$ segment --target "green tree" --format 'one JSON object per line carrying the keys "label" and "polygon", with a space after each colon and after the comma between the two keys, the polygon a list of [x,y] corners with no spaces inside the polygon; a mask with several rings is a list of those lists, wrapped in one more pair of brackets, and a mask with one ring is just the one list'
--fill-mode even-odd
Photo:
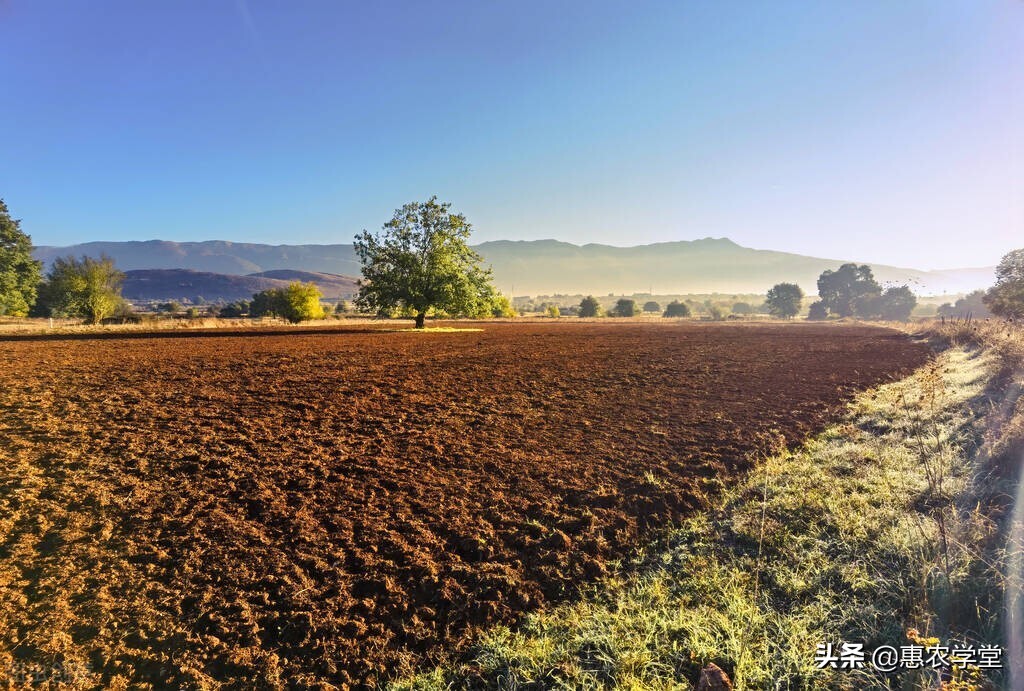
{"label": "green tree", "polygon": [[578,309],[578,317],[597,317],[601,315],[601,307],[598,301],[592,296],[586,296],[581,302]]}
{"label": "green tree", "polygon": [[429,310],[439,310],[454,315],[477,315],[494,305],[496,292],[491,283],[491,269],[480,266],[482,258],[467,245],[472,228],[463,215],[450,212],[450,203],[439,203],[435,195],[427,201],[410,203],[395,211],[393,218],[384,225],[381,234],[372,234],[365,230],[355,238],[354,248],[362,263],[362,279],[359,283],[358,306],[380,313],[397,310],[414,314],[416,328],[423,328]]}
{"label": "green tree", "polygon": [[293,323],[324,318],[325,313],[320,301],[322,294],[318,286],[314,283],[293,282],[284,288],[273,288],[254,294],[250,309],[251,316],[275,316],[283,318]]}
{"label": "green tree", "polygon": [[879,294],[861,296],[855,303],[855,314],[865,319],[880,319],[892,321],[906,321],[909,317],[917,302],[917,298],[907,286],[891,287]]}
{"label": "green tree", "polygon": [[749,303],[743,302],[735,302],[731,309],[731,313],[738,315],[748,315],[753,313],[753,307]]}
{"label": "green tree", "polygon": [[553,318],[560,318],[560,311],[557,305],[552,304],[547,306],[547,316]]}
{"label": "green tree", "polygon": [[54,260],[44,282],[40,287],[39,301],[46,314],[85,318],[86,323],[95,324],[114,314],[124,301],[120,293],[124,275],[115,266],[113,259],[104,255],[97,259],[86,256],[80,258],[68,257]]}
{"label": "green tree", "polygon": [[635,317],[637,310],[637,304],[635,300],[627,298],[619,298],[613,311],[614,316],[621,317]]}
{"label": "green tree", "polygon": [[1019,249],[1010,252],[1002,258],[996,269],[996,284],[986,292],[984,301],[993,314],[1001,317],[1012,318],[1019,318],[1024,317],[1024,249]]}
{"label": "green tree", "polygon": [[656,313],[661,312],[661,307],[659,303],[655,301],[649,301],[644,304],[643,309],[644,313]]}
{"label": "green tree", "polygon": [[778,283],[768,291],[766,298],[769,313],[774,316],[782,318],[792,318],[799,313],[804,294],[798,285],[790,283]]}
{"label": "green tree", "polygon": [[670,318],[679,318],[691,316],[691,311],[687,305],[677,300],[674,300],[668,304],[663,314],[663,317]]}
{"label": "green tree", "polygon": [[848,263],[835,270],[826,270],[820,276],[817,283],[819,297],[827,309],[833,314],[843,317],[854,316],[857,300],[881,293],[881,288],[874,278],[870,266]]}
{"label": "green tree", "polygon": [[37,299],[37,287],[40,282],[42,264],[32,258],[32,245],[30,237],[20,229],[20,220],[11,219],[5,202],[0,198],[0,315],[19,316],[27,316]]}

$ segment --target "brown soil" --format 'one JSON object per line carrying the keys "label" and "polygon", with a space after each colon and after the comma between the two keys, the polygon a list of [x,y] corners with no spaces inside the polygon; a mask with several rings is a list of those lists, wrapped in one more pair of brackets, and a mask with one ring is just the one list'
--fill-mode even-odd
{"label": "brown soil", "polygon": [[6,668],[88,666],[87,686],[141,688],[362,687],[461,649],[483,625],[513,621],[524,612],[569,596],[671,519],[707,507],[718,487],[746,469],[764,434],[776,429],[791,443],[826,424],[852,392],[904,374],[924,361],[928,352],[895,332],[857,326],[562,324],[486,324],[482,332],[432,333],[347,332],[114,334],[107,338],[7,339],[0,342],[0,681]]}

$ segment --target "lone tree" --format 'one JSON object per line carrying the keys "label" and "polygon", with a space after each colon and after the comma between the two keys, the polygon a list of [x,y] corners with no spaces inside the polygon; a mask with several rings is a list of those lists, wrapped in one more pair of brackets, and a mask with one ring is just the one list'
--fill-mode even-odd
{"label": "lone tree", "polygon": [[663,317],[670,318],[681,318],[691,316],[691,312],[688,306],[684,303],[677,300],[674,300],[668,304],[663,314]]}
{"label": "lone tree", "polygon": [[1019,318],[1024,317],[1024,249],[1019,249],[1010,252],[1002,258],[996,269],[996,284],[985,294],[984,301],[993,314],[1003,317],[1012,318]]}
{"label": "lone tree", "polygon": [[799,313],[804,293],[798,285],[790,283],[778,283],[767,292],[766,302],[770,315],[782,318],[792,318]]}
{"label": "lone tree", "polygon": [[874,278],[871,269],[868,265],[857,265],[853,263],[846,263],[836,270],[826,270],[820,276],[817,283],[818,293],[824,306],[833,314],[843,317],[850,317],[856,313],[857,301],[881,293],[881,288]]}
{"label": "lone tree", "polygon": [[620,298],[617,302],[614,311],[614,315],[620,317],[635,317],[637,310],[637,304],[635,300],[627,298]]}
{"label": "lone tree", "polygon": [[578,309],[578,316],[582,318],[589,317],[600,317],[601,309],[599,302],[592,296],[588,296],[583,298]]}
{"label": "lone tree", "polygon": [[354,248],[362,263],[362,277],[356,302],[359,307],[381,314],[397,310],[414,315],[416,328],[423,328],[428,310],[440,310],[450,314],[477,316],[491,310],[498,294],[491,284],[491,269],[480,266],[482,258],[467,245],[472,228],[464,216],[450,212],[450,203],[439,203],[434,195],[427,202],[412,202],[395,211],[393,218],[384,224],[381,234],[372,234],[365,230],[355,238]]}
{"label": "lone tree", "polygon": [[45,282],[40,285],[39,302],[43,312],[50,315],[81,317],[89,324],[96,324],[113,315],[124,303],[121,294],[121,284],[125,277],[115,266],[113,259],[104,255],[97,259],[86,256],[80,258],[70,257],[56,259],[47,274]]}
{"label": "lone tree", "polygon": [[643,311],[646,313],[657,313],[661,311],[661,307],[659,303],[655,301],[647,301],[643,306]]}
{"label": "lone tree", "polygon": [[0,315],[17,316],[27,316],[36,301],[42,266],[41,262],[34,260],[32,256],[32,245],[30,237],[20,229],[20,221],[11,218],[4,201],[0,198]]}

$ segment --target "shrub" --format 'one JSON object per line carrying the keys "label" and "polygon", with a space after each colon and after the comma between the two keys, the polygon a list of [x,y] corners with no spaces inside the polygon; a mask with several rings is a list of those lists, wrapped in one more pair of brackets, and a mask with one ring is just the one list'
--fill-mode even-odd
{"label": "shrub", "polygon": [[644,313],[656,313],[661,312],[661,307],[659,303],[655,301],[649,301],[644,304],[643,309]]}

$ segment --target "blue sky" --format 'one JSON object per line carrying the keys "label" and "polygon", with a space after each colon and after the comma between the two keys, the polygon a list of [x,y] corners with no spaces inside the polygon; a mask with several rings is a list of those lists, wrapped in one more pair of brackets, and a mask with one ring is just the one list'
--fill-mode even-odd
{"label": "blue sky", "polygon": [[402,203],[436,194],[464,212],[476,228],[475,240],[546,238],[625,245],[723,235],[748,246],[927,268],[994,264],[1005,251],[1024,245],[1024,3],[1019,0],[828,2],[418,2],[102,1],[0,0],[0,195],[38,245],[126,239],[227,240],[281,244],[347,242],[362,228],[378,229]]}

